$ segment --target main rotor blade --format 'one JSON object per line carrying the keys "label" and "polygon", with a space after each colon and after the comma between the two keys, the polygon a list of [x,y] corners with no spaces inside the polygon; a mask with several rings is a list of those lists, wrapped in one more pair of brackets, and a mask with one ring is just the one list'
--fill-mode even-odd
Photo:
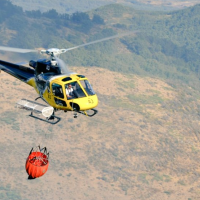
{"label": "main rotor blade", "polygon": [[139,32],[140,31],[131,31],[133,32],[129,32],[122,34],[120,34],[105,38],[94,41],[80,45],[66,49],[63,49],[65,52],[68,51],[82,47],[97,43],[105,41],[112,39],[121,37],[125,36]]}
{"label": "main rotor blade", "polygon": [[15,52],[20,53],[26,53],[35,52],[39,52],[37,50],[31,49],[25,49],[17,48],[2,46],[0,46],[0,50],[5,51]]}

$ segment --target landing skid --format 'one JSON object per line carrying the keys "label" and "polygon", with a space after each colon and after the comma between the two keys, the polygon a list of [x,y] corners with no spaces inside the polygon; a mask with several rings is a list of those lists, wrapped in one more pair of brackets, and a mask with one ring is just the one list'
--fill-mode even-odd
{"label": "landing skid", "polygon": [[91,117],[97,114],[98,112],[98,110],[94,109],[89,110],[94,112],[91,114],[89,114],[85,111],[79,111],[78,113]]}
{"label": "landing skid", "polygon": [[54,115],[52,115],[48,118],[44,119],[33,114],[33,112],[30,112],[32,113],[28,116],[35,118],[35,119],[39,119],[39,120],[55,125],[53,124],[57,124],[61,119],[61,118]]}

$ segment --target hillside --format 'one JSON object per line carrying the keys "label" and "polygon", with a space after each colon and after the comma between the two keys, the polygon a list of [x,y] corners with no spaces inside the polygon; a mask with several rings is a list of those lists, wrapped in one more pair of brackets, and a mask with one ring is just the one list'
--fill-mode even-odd
{"label": "hillside", "polygon": [[66,13],[83,12],[91,10],[99,7],[104,5],[114,3],[121,4],[141,10],[161,10],[159,11],[166,10],[164,11],[169,10],[181,9],[183,8],[192,6],[199,3],[199,0],[192,0],[188,1],[182,0],[150,0],[99,0],[94,1],[92,0],[83,1],[79,0],[61,0],[63,1],[57,0],[52,0],[51,2],[47,1],[31,0],[11,0],[12,3],[21,7],[25,10],[39,10],[43,12],[45,12],[54,8],[60,13]]}
{"label": "hillside", "polygon": [[[158,199],[183,200],[188,199],[197,200],[199,196],[199,153],[200,147],[199,124],[200,92],[185,85],[169,85],[161,80],[148,77],[142,77],[131,74],[127,75],[96,67],[88,68],[75,67],[72,69],[88,77],[99,97],[98,115],[90,119],[80,114],[77,119],[73,119],[72,113],[59,112],[56,114],[62,117],[62,121],[58,124],[53,126],[29,117],[29,112],[20,110],[15,107],[15,102],[24,97],[31,100],[37,97],[36,93],[28,86],[5,73],[1,73],[0,99],[1,137],[0,143],[1,153],[0,175],[1,179],[0,188],[0,199],[70,199],[141,199],[151,200]],[[30,149],[39,144],[47,147],[50,152],[50,163],[48,172],[41,178],[28,181],[24,165]]]}
{"label": "hillside", "polygon": [[[135,74],[162,78],[171,80],[175,79],[189,84],[193,87],[199,83],[199,68],[200,64],[199,49],[199,37],[198,39],[199,30],[198,21],[200,17],[200,6],[198,5],[183,10],[171,12],[149,12],[139,11],[129,7],[116,4],[108,5],[91,11],[87,13],[59,14],[54,9],[44,13],[37,11],[31,11],[23,12],[22,8],[12,5],[6,4],[2,4],[1,8],[2,10],[0,18],[0,45],[27,48],[53,48],[51,47],[66,48],[71,47],[92,41],[122,33],[139,30],[138,34],[130,34],[130,36],[108,41],[71,51],[61,57],[70,65],[75,66],[96,66],[124,73],[135,73]],[[39,55],[29,55],[21,57],[21,60],[38,59]]]}
{"label": "hillside", "polygon": [[[0,6],[0,45],[24,48],[50,48],[54,47],[65,48],[71,47],[99,39],[126,32],[139,30],[139,33],[78,49],[61,56],[68,64],[71,70],[87,76],[92,84],[99,98],[98,113],[95,117],[91,118],[81,115],[75,120],[72,113],[56,112],[63,119],[60,123],[53,126],[28,117],[29,112],[20,110],[15,106],[18,100],[24,98],[34,100],[37,96],[33,89],[5,73],[0,73],[0,130],[1,135],[0,146],[1,153],[0,174],[0,199],[4,200],[11,199],[78,199],[83,200],[94,199],[100,200],[104,199],[151,200],[159,199],[168,200],[199,200],[199,179],[200,175],[199,158],[200,145],[199,124],[200,119],[199,64],[199,27],[200,9],[199,5],[175,12],[149,12],[139,11],[129,7],[116,4],[104,6],[86,13],[60,14],[53,10],[42,13],[38,11],[31,11],[23,12],[22,8],[6,3]],[[27,180],[27,175],[24,168],[25,162],[31,148],[39,144],[47,147],[50,152],[50,165],[47,173],[39,179]],[[39,59],[39,55],[22,55],[3,52],[0,58],[14,63],[32,59]]]}

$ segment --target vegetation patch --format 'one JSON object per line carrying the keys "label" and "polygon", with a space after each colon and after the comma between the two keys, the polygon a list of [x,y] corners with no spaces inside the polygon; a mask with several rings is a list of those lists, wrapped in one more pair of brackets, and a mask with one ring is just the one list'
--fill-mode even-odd
{"label": "vegetation patch", "polygon": [[159,96],[156,94],[151,96],[143,95],[134,95],[130,94],[132,95],[127,95],[128,99],[132,102],[133,102],[137,104],[160,104],[165,101],[163,100],[165,99],[163,99]]}
{"label": "vegetation patch", "polygon": [[3,113],[2,114],[0,117],[1,121],[9,125],[14,123],[18,120],[17,117],[17,113],[12,111],[8,111]]}

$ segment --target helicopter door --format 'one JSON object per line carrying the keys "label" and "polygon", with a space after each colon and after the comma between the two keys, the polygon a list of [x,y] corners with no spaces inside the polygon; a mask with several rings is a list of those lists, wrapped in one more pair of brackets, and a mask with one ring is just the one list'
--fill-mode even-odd
{"label": "helicopter door", "polygon": [[46,85],[47,87],[48,97],[51,101],[52,97],[52,94],[50,88],[50,82],[48,80]]}
{"label": "helicopter door", "polygon": [[52,83],[52,95],[53,93],[55,103],[60,106],[66,107],[67,105],[65,101],[64,100],[64,95],[63,91],[62,86],[56,83]]}

